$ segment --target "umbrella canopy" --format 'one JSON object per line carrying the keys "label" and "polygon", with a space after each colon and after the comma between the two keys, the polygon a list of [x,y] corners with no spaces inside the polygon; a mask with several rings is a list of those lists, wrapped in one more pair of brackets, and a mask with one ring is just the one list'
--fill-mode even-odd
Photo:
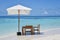
{"label": "umbrella canopy", "polygon": [[14,15],[18,14],[18,33],[16,34],[20,35],[21,34],[20,29],[20,14],[24,15],[28,15],[32,9],[21,5],[17,5],[9,8],[7,8],[8,14],[9,15]]}
{"label": "umbrella canopy", "polygon": [[33,9],[20,5],[17,5],[9,8],[7,8],[8,14],[9,15],[14,15],[18,14],[18,10],[21,12],[19,14],[23,15],[27,15],[31,12],[29,11]]}

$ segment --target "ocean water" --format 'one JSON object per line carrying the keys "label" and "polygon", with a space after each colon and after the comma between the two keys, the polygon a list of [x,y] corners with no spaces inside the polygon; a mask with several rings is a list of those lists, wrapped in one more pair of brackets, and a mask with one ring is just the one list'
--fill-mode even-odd
{"label": "ocean water", "polygon": [[[30,19],[26,18],[21,18],[20,21],[20,31],[21,31],[23,26],[27,25],[31,25],[36,26],[39,24],[40,24],[40,30],[46,30],[56,28],[60,28],[60,17],[40,17],[42,18],[38,17],[40,18],[36,17],[38,18],[28,18]],[[12,33],[17,32],[18,23],[18,19],[16,18],[0,18],[0,36],[5,35]]]}

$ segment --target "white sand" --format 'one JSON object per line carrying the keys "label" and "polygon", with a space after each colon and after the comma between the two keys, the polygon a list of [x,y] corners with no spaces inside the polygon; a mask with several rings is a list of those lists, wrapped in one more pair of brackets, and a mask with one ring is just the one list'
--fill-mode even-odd
{"label": "white sand", "polygon": [[8,35],[9,36],[0,36],[0,40],[60,40],[60,28],[55,28],[57,29],[52,29],[43,31],[43,34],[41,35],[33,35],[21,36],[17,36],[16,33]]}

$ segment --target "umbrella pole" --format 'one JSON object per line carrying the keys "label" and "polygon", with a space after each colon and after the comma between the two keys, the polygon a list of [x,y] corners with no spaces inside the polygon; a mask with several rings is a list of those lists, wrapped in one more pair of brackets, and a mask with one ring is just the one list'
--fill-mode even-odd
{"label": "umbrella pole", "polygon": [[20,32],[20,10],[18,10],[18,32]]}
{"label": "umbrella pole", "polygon": [[17,35],[21,35],[20,28],[20,10],[18,10],[18,30]]}

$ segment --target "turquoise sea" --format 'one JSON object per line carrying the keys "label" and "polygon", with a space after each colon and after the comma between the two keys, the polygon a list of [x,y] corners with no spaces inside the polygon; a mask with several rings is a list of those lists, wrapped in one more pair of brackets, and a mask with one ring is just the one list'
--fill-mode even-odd
{"label": "turquoise sea", "polygon": [[[60,28],[60,17],[30,17],[26,18],[22,17],[21,19],[20,17],[20,25],[21,29],[20,30],[22,29],[22,26],[29,25],[38,26],[36,25],[40,24],[40,30],[45,30],[55,28]],[[0,37],[2,35],[6,35],[12,33],[17,32],[18,22],[18,18],[16,17],[17,18],[9,17],[0,17]]]}

